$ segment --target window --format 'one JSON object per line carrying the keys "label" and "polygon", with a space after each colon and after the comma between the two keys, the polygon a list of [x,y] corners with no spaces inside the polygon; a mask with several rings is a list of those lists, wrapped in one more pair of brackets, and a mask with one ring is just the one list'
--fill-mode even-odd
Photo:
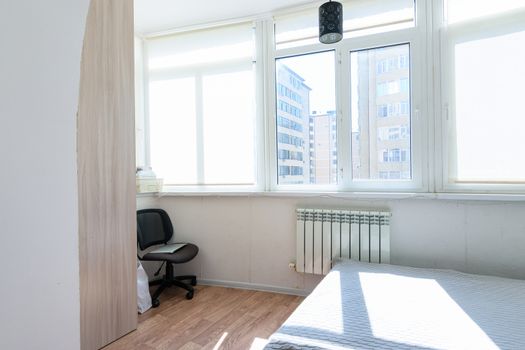
{"label": "window", "polygon": [[[407,99],[408,95],[395,93],[399,92],[398,83],[409,85],[409,69],[398,69],[390,73],[396,75],[397,81],[381,81],[380,77],[368,74],[370,66],[375,67],[377,60],[397,62],[400,56],[410,57],[410,47],[407,43],[378,49],[370,49],[351,52],[350,58],[351,70],[352,130],[352,149],[359,149],[359,152],[352,152],[352,166],[354,179],[400,179],[407,180],[411,179],[411,165],[407,156],[410,152],[410,118]],[[382,119],[385,114],[389,117],[395,117],[401,119],[399,125],[392,126],[390,122]],[[384,176],[386,171],[396,171],[404,176],[395,177]],[[386,98],[386,94],[390,94],[387,104],[376,104]],[[378,89],[377,98],[370,90],[377,85]],[[406,149],[404,160],[401,153],[400,148]],[[372,135],[377,135],[375,142],[371,142]],[[372,106],[377,106],[378,110],[374,111]],[[386,163],[400,163],[395,165]],[[397,169],[392,169],[393,165]]]}
{"label": "window", "polygon": [[[404,149],[400,150],[400,149],[384,149],[380,151],[379,156],[380,154],[380,159],[385,163],[401,163],[408,162],[410,159],[410,154],[408,150]],[[396,172],[401,173],[401,170]],[[379,173],[381,174],[381,170]],[[410,175],[406,175],[404,176],[408,176]]]}
{"label": "window", "polygon": [[381,171],[380,174],[380,179],[389,180],[387,179],[394,180],[398,180],[403,178],[402,173],[403,172],[395,171]]}
{"label": "window", "polygon": [[392,57],[391,56],[388,60],[388,71],[393,71],[397,70],[399,66],[398,62],[398,57],[396,56]]}
{"label": "window", "polygon": [[386,95],[389,93],[388,87],[388,83],[386,82],[382,82],[377,85],[377,95],[378,97]]}
{"label": "window", "polygon": [[383,141],[387,141],[406,140],[410,135],[409,128],[406,126],[397,126],[393,127],[378,127],[377,132],[379,142]]}
{"label": "window", "polygon": [[[447,36],[443,44],[445,51],[443,73],[443,108],[447,112],[448,122],[444,119],[448,132],[448,159],[444,173],[444,185],[449,189],[469,188],[484,189],[503,189],[525,183],[525,139],[522,134],[525,129],[525,116],[522,111],[523,85],[525,78],[525,3],[521,1],[509,0],[494,2],[484,2],[472,7],[473,0],[448,1],[446,11]],[[479,18],[486,15],[491,17]]]}
{"label": "window", "polygon": [[398,103],[390,103],[392,104],[388,104],[388,116],[394,116],[398,115],[399,105]]}
{"label": "window", "polygon": [[389,179],[401,179],[401,172],[397,171],[390,171],[389,174]]}
{"label": "window", "polygon": [[288,175],[290,175],[290,166],[279,166],[279,176],[284,177]]}
{"label": "window", "polygon": [[400,139],[406,140],[407,139],[410,137],[410,130],[408,125],[404,125],[399,127],[400,133]]}
{"label": "window", "polygon": [[[317,53],[276,59],[276,86],[283,86],[298,97],[293,106],[283,101],[282,95],[276,94],[277,113],[285,112],[286,117],[277,116],[277,153],[287,150],[301,156],[293,159],[294,163],[289,173],[278,172],[278,183],[287,185],[294,184],[330,184],[338,180],[331,175],[337,172],[337,162],[332,153],[337,149],[336,142],[335,86],[334,51]],[[278,162],[279,168],[284,165],[285,160],[279,157]],[[303,159],[303,154],[309,155],[308,159]]]}
{"label": "window", "polygon": [[157,175],[168,185],[252,185],[256,184],[255,123],[255,86],[254,64],[255,50],[252,25],[248,23],[185,33],[147,40],[147,62],[149,81],[149,111],[151,164]]}
{"label": "window", "polygon": [[[209,190],[295,190],[348,191],[379,190],[383,191],[424,190],[421,150],[431,149],[419,143],[425,131],[412,114],[424,110],[426,100],[422,70],[428,66],[424,38],[426,21],[416,21],[416,13],[424,15],[425,2],[416,8],[414,0],[342,0],[345,8],[344,40],[334,45],[318,44],[317,6],[251,22],[203,29],[144,39],[146,118],[144,129],[150,134],[145,148],[154,171],[172,189]],[[347,40],[357,36],[359,40]]]}
{"label": "window", "polygon": [[409,59],[408,55],[400,55],[399,60],[399,68],[401,69],[405,69],[409,68]]}
{"label": "window", "polygon": [[407,101],[402,101],[400,104],[400,114],[403,115],[408,115],[410,112],[409,102]]}
{"label": "window", "polygon": [[377,74],[382,74],[388,72],[388,64],[386,60],[382,60],[377,63]]}
{"label": "window", "polygon": [[292,145],[300,149],[304,146],[304,138],[296,136],[294,136],[284,133],[278,133],[278,142],[282,144]]}
{"label": "window", "polygon": [[[308,139],[308,152],[304,160],[304,179],[277,178],[277,189],[290,189],[286,185],[293,183],[303,185],[294,188],[304,189],[306,185],[319,185],[332,189],[372,189],[391,190],[405,188],[422,188],[423,184],[421,173],[421,154],[417,148],[412,156],[413,139],[410,130],[414,129],[415,140],[419,145],[421,124],[412,125],[410,104],[414,101],[421,101],[420,88],[411,93],[411,74],[426,67],[416,60],[412,71],[411,62],[414,55],[422,61],[425,57],[424,50],[417,38],[426,21],[415,22],[415,1],[393,1],[388,3],[372,0],[343,1],[344,7],[350,6],[354,11],[345,11],[352,19],[355,30],[345,28],[345,38],[336,45],[319,45],[317,37],[317,8],[307,9],[299,13],[276,16],[274,28],[275,32],[276,86],[283,83],[279,78],[282,62],[323,54],[319,50],[330,50],[335,72],[322,75],[331,79],[334,74],[338,78],[331,82],[336,88],[324,94],[332,102],[332,117],[325,116],[326,111],[314,106],[312,96],[320,90],[304,78],[304,83],[312,89],[310,93],[310,109]],[[402,30],[394,29],[389,20],[401,14]],[[283,130],[277,125],[276,130],[275,153],[288,146],[279,143],[277,134]],[[358,27],[377,14],[377,27]],[[395,171],[399,176],[392,176],[392,181],[382,181],[380,173]],[[328,130],[328,118],[335,133],[329,134],[319,130]],[[275,93],[275,104],[279,106],[279,93]],[[359,35],[360,40],[344,40]],[[420,73],[414,81],[420,85]],[[385,162],[381,150],[387,150]],[[331,152],[320,151],[330,146]],[[366,7],[368,14],[359,11]],[[303,78],[303,73],[293,68]],[[312,69],[319,71],[320,65]],[[388,174],[385,179],[391,180]]]}
{"label": "window", "polygon": [[380,97],[382,96],[395,94],[400,92],[408,92],[408,81],[405,79],[401,79],[403,80],[397,81],[379,82],[377,85],[377,96]]}
{"label": "window", "polygon": [[389,152],[389,162],[400,162],[401,160],[400,154],[400,150],[398,149],[394,149]]}
{"label": "window", "polygon": [[303,130],[303,126],[302,124],[284,117],[278,115],[277,120],[277,125],[286,128],[300,132],[304,131]]}
{"label": "window", "polygon": [[410,153],[406,150],[401,150],[401,162],[405,162],[409,161],[409,155]]}
{"label": "window", "polygon": [[409,82],[408,78],[402,78],[401,77],[399,87],[400,85],[399,91],[403,93],[408,93],[409,91]]}
{"label": "window", "polygon": [[388,133],[389,133],[388,138],[388,140],[399,140],[400,138],[400,131],[399,127],[394,127],[396,128],[389,128]]}
{"label": "window", "polygon": [[378,105],[377,108],[377,116],[383,118],[388,116],[388,105]]}
{"label": "window", "polygon": [[[145,98],[137,103],[145,113],[137,113],[138,144],[137,161],[152,168],[165,184],[199,190],[214,188],[249,188],[271,190],[384,191],[424,191],[525,192],[525,119],[521,105],[525,66],[525,2],[521,0],[480,1],[472,0],[450,0],[420,1],[416,7],[414,0],[344,0],[344,40],[334,45],[319,45],[317,35],[317,6],[277,13],[273,18],[143,39],[144,85],[136,91]],[[435,174],[428,174],[426,163],[435,165]],[[265,168],[270,168],[271,180],[265,179]],[[275,61],[267,62],[268,57],[275,57]],[[266,88],[268,81],[276,84]]]}

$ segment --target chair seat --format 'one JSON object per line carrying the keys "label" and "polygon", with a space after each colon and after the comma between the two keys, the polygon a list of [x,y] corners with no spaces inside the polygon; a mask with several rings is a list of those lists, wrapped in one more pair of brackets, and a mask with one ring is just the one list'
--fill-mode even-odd
{"label": "chair seat", "polygon": [[148,261],[168,261],[172,263],[184,263],[191,260],[197,255],[199,250],[197,246],[188,242],[185,246],[179,249],[173,253],[148,253],[143,256],[141,260]]}

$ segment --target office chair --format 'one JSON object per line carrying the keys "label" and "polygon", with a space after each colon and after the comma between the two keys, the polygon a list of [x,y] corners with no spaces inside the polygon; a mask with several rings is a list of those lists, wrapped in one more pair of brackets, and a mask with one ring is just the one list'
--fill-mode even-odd
{"label": "office chair", "polygon": [[[187,291],[186,299],[192,299],[194,292],[193,286],[197,284],[196,275],[174,276],[173,264],[185,263],[193,259],[197,255],[199,248],[195,245],[189,243],[172,253],[147,253],[138,259],[145,261],[161,261],[166,264],[166,272],[161,280],[152,282],[150,285],[161,284],[152,296],[152,306],[157,308],[160,304],[158,298],[164,289],[173,286],[181,287]],[[137,211],[137,235],[139,247],[142,251],[155,245],[168,245],[173,235],[173,227],[170,219],[167,213],[161,209],[144,209]],[[190,284],[183,283],[182,281],[190,280]],[[157,274],[161,271],[159,267]]]}

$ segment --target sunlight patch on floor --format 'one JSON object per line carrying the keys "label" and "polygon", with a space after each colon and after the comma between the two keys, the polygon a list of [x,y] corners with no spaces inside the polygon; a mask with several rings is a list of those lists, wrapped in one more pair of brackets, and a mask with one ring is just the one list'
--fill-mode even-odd
{"label": "sunlight patch on floor", "polygon": [[252,343],[252,344],[249,350],[262,350],[269,341],[270,340],[256,337]]}
{"label": "sunlight patch on floor", "polygon": [[220,349],[221,346],[224,341],[228,335],[228,332],[224,332],[221,337],[216,344],[213,349],[214,350],[216,350]]}

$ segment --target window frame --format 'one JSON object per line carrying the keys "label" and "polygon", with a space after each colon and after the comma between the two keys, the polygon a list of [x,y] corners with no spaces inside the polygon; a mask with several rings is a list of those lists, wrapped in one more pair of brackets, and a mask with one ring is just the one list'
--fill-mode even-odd
{"label": "window frame", "polygon": [[434,149],[436,164],[434,172],[435,186],[435,193],[501,194],[525,194],[525,179],[523,183],[487,181],[474,182],[454,180],[454,175],[457,171],[454,165],[456,157],[455,132],[456,117],[454,95],[455,97],[453,45],[465,38],[476,37],[482,38],[487,36],[480,34],[478,29],[481,25],[489,30],[500,31],[511,28],[525,30],[525,9],[503,12],[487,16],[476,17],[465,21],[448,25],[446,21],[446,8],[447,0],[434,0],[432,39],[436,56],[434,64],[434,89],[435,93],[434,98],[435,127],[434,131],[435,145]]}
{"label": "window frame", "polygon": [[[276,104],[277,100],[276,87],[276,59],[312,54],[334,51],[335,85],[335,89],[336,93],[335,100],[337,110],[339,101],[337,88],[338,84],[338,76],[337,51],[334,49],[323,44],[308,45],[310,50],[304,53],[301,49],[304,47],[283,49],[284,52],[277,52],[277,50],[270,50],[271,60],[269,60],[270,65],[267,72],[268,89],[267,94],[268,94],[267,105],[270,111],[267,120],[267,126],[268,130],[267,137],[270,147],[266,150],[270,158],[270,169],[278,169],[278,160],[276,156],[278,150],[277,141],[277,108]],[[334,184],[321,185],[313,184],[278,184],[278,171],[272,171],[270,175],[270,191],[284,191],[288,192],[299,191],[339,191],[338,185]],[[269,36],[273,38],[273,24],[269,29],[270,31]],[[338,184],[340,182],[338,170]],[[339,138],[339,132],[337,131],[337,138]],[[339,122],[339,115],[337,114],[337,118]],[[337,158],[339,161],[339,153]],[[309,152],[309,147],[306,151]]]}
{"label": "window frame", "polygon": [[[210,30],[232,25],[251,24],[253,31],[253,37],[255,50],[254,65],[255,63],[254,89],[255,93],[254,130],[254,184],[163,184],[163,192],[179,192],[183,193],[206,192],[214,193],[237,192],[247,193],[264,191],[265,187],[265,154],[264,143],[260,142],[265,139],[264,126],[264,120],[265,110],[258,107],[264,105],[264,67],[258,62],[263,62],[263,37],[262,22],[253,18],[245,18],[232,21],[227,21],[208,25],[183,28],[170,32],[155,34],[141,38],[143,56],[142,67],[144,79],[144,122],[146,131],[145,140],[146,167],[151,167],[151,153],[149,127],[149,84],[156,75],[169,76],[174,78],[187,76],[195,73],[200,76],[205,72],[235,71],[236,63],[232,62],[204,65],[192,68],[190,72],[184,68],[163,68],[151,75],[148,66],[147,40],[153,40],[158,37],[201,30]],[[202,104],[202,96],[197,96],[196,104]]]}
{"label": "window frame", "polygon": [[[314,185],[296,186],[277,185],[277,165],[278,159],[276,137],[275,89],[275,71],[274,16],[315,7],[319,4],[309,4],[267,14],[177,29],[173,31],[140,36],[141,44],[151,37],[250,21],[254,23],[255,29],[256,63],[256,181],[256,186],[204,186],[168,186],[163,189],[164,194],[201,195],[218,193],[236,195],[250,194],[299,196],[311,193],[331,193],[335,196],[358,198],[404,198],[408,196],[420,196],[430,198],[484,200],[523,200],[525,196],[525,184],[453,183],[449,181],[451,118],[446,92],[449,87],[451,67],[448,62],[445,37],[449,28],[444,26],[445,0],[417,0],[415,4],[416,15],[414,28],[410,28],[346,39],[335,45],[314,44],[279,50],[279,55],[326,51],[333,47],[336,51],[336,105],[338,126],[350,131],[350,118],[344,117],[349,110],[349,83],[344,90],[340,88],[350,79],[349,48],[357,50],[406,43],[410,44],[411,124],[409,131],[412,138],[411,149],[413,179],[410,183],[386,181],[381,185],[380,181],[355,183],[351,181],[351,137],[342,137],[342,132],[338,129],[338,186],[322,186]],[[148,102],[148,84],[144,84],[140,98],[144,98],[144,148],[145,166],[150,166]],[[521,18],[525,24],[525,9],[516,14],[511,12],[478,18],[472,21],[480,23],[487,19],[508,18]],[[149,82],[147,63],[144,59],[141,75]],[[142,45],[144,57],[147,57],[146,45]]]}
{"label": "window frame", "polygon": [[[428,192],[427,169],[425,165],[427,144],[423,136],[427,133],[426,119],[420,116],[429,114],[426,96],[427,87],[424,83],[427,74],[423,67],[426,57],[426,47],[425,43],[427,23],[425,1],[419,1],[415,3],[415,27],[343,39],[339,43],[328,45],[319,43],[280,49],[275,49],[274,38],[274,26],[268,27],[267,37],[272,38],[268,43],[268,61],[271,65],[266,74],[268,85],[267,92],[267,107],[275,106],[276,94],[275,59],[335,50],[335,67],[337,131],[337,153],[338,167],[337,184],[327,185],[300,184],[291,185],[279,184],[277,172],[270,174],[270,191],[285,192]],[[352,178],[351,111],[350,52],[390,46],[408,43],[410,47],[410,75],[411,147],[412,153],[410,157],[412,174],[412,180],[356,180]],[[277,169],[276,111],[274,107],[267,119],[267,136],[270,146],[267,151],[271,158],[269,169]]]}

